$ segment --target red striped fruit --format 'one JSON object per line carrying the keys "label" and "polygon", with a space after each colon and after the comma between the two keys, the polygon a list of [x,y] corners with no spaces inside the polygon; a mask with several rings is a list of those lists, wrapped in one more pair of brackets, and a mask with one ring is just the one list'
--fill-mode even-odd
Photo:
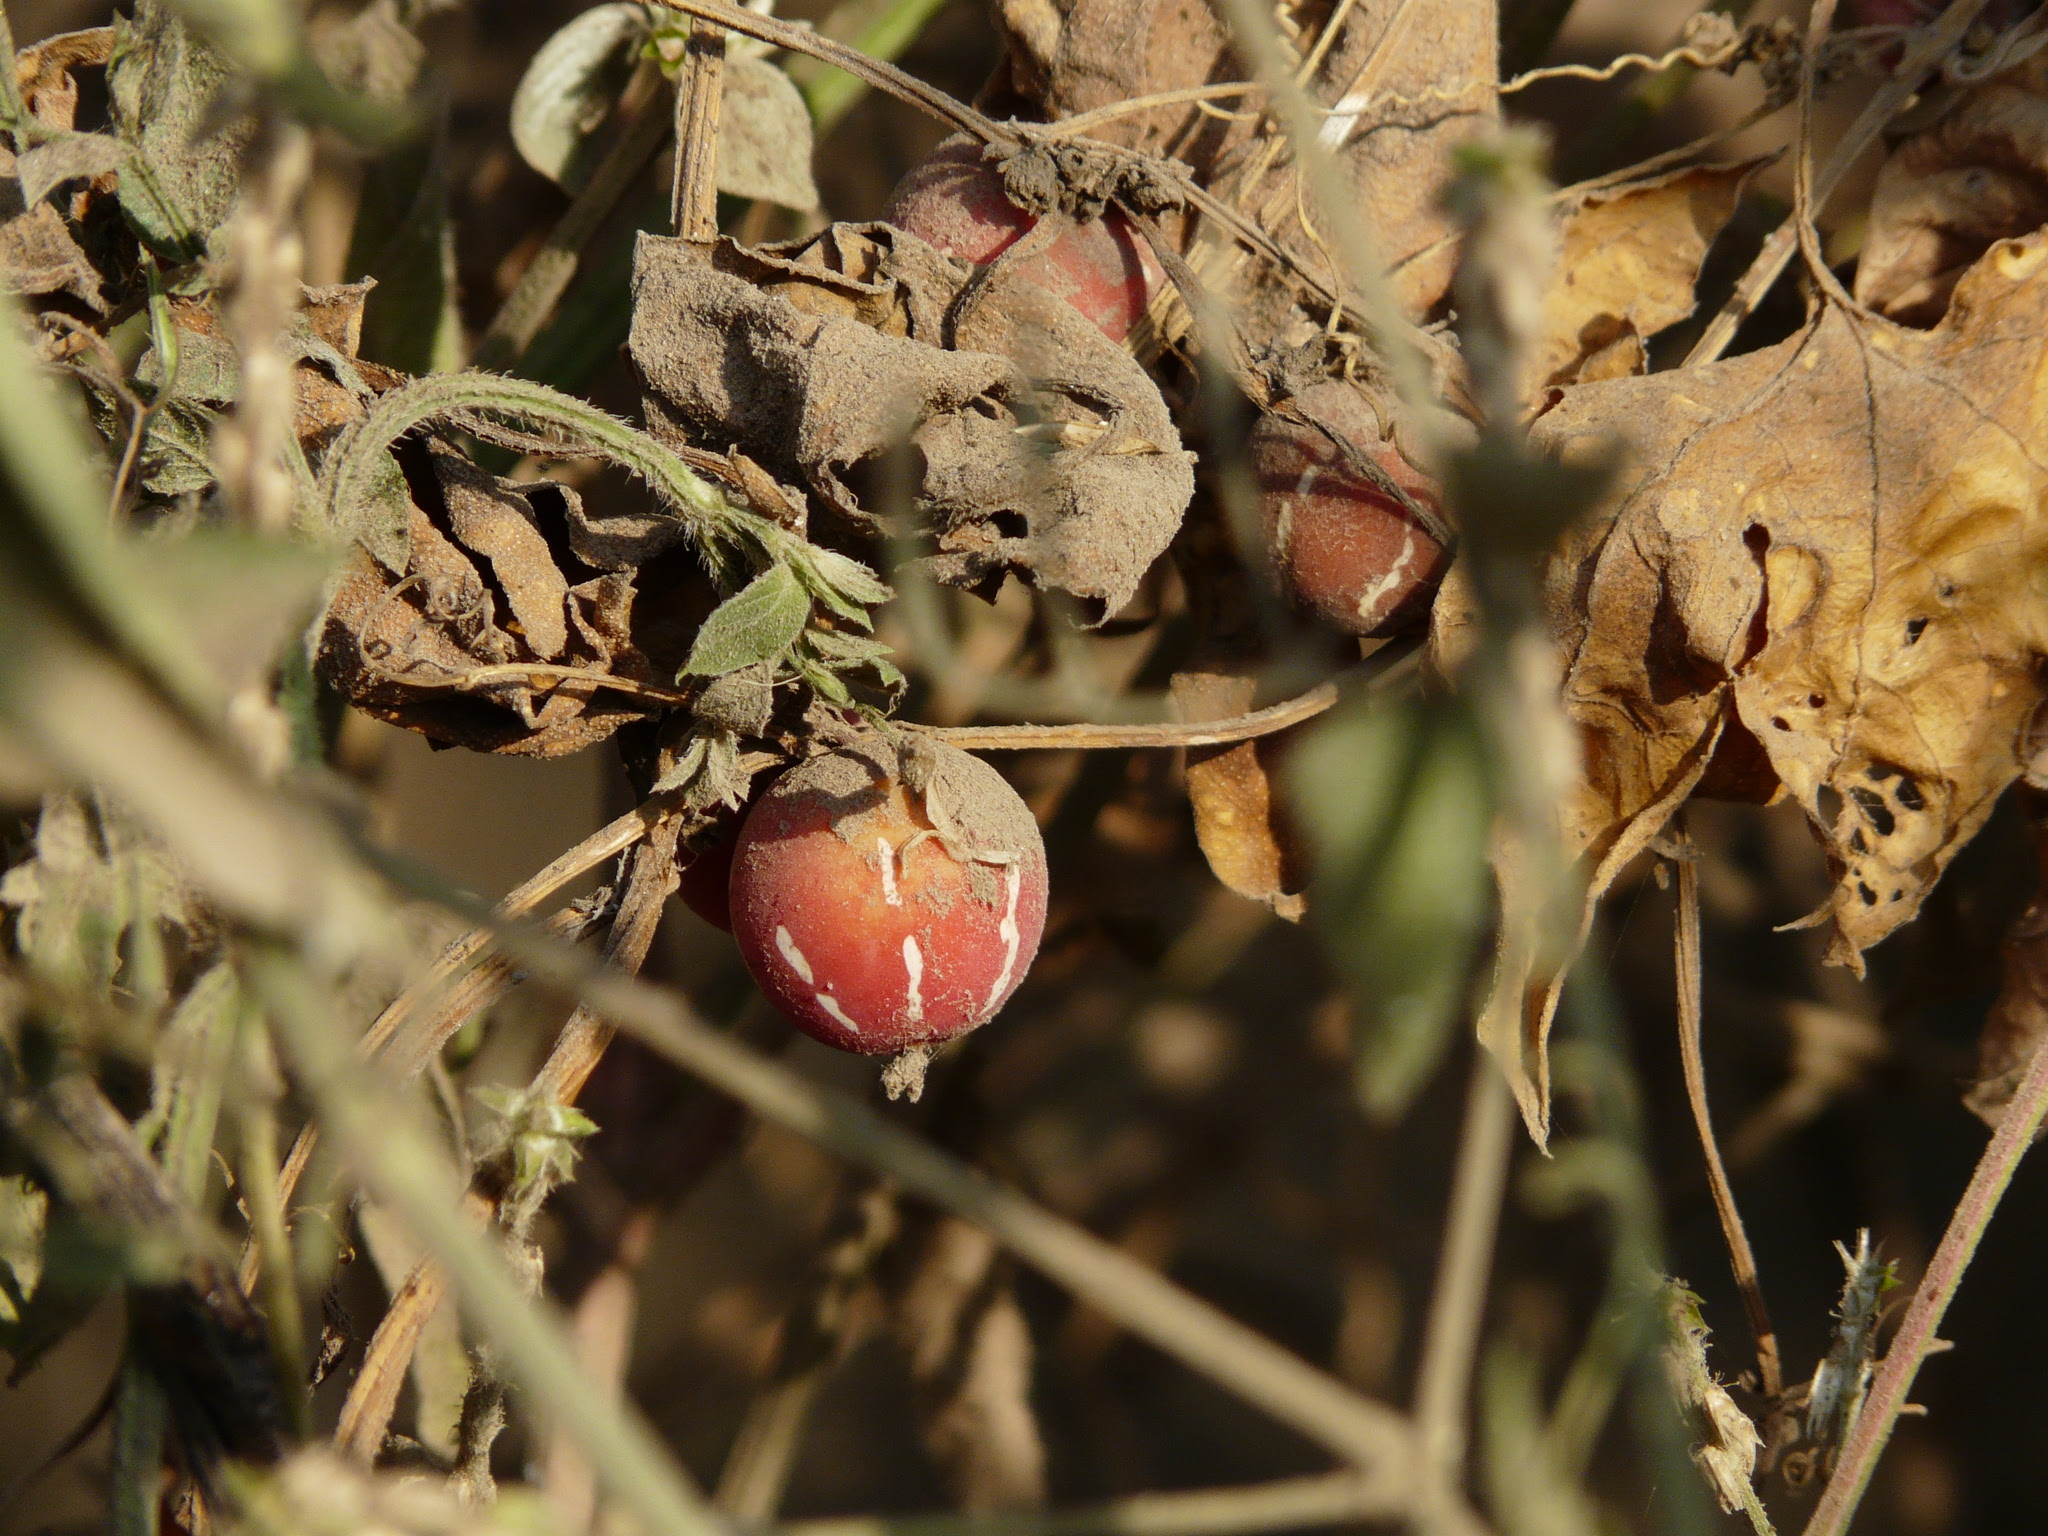
{"label": "red striped fruit", "polygon": [[[1391,635],[1422,623],[1451,560],[1447,551],[1393,495],[1374,483],[1319,428],[1268,415],[1255,426],[1249,442],[1275,580],[1297,605],[1312,610],[1344,633],[1362,636]],[[1441,492],[1379,434],[1376,421],[1340,386],[1320,386],[1309,393],[1319,406],[1318,417],[1350,431],[1350,441],[1420,505],[1440,514]]]}
{"label": "red striped fruit", "polygon": [[1005,1004],[1033,960],[1045,923],[1048,871],[1036,822],[1018,795],[990,766],[954,748],[918,741],[907,759],[891,744],[875,741],[810,759],[775,782],[753,805],[738,837],[729,887],[733,932],[748,969],[764,993],[798,1028],[827,1045],[862,1054],[891,1054],[949,1039],[987,1022]]}
{"label": "red striped fruit", "polygon": [[[998,166],[984,159],[980,144],[957,138],[943,144],[910,170],[892,194],[883,217],[890,223],[973,265],[989,265],[1036,224],[1036,218],[1009,201]],[[1019,272],[1082,312],[1111,340],[1121,342],[1167,280],[1149,246],[1120,213],[1111,208],[1101,219],[1078,222],[1021,265]]]}

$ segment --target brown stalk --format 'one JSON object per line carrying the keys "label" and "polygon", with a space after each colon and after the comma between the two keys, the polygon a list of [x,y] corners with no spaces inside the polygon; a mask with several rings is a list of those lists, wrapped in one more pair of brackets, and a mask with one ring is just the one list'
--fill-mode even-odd
{"label": "brown stalk", "polygon": [[[462,1021],[492,1002],[512,983],[513,967],[496,961],[462,975],[464,969],[492,942],[493,929],[479,927],[464,934],[446,946],[429,969],[388,1004],[358,1043],[365,1058],[387,1058],[403,1078],[419,1072]],[[675,806],[677,795],[655,795],[568,850],[505,896],[494,911],[500,922],[524,917],[568,884],[641,840]],[[278,1177],[279,1199],[287,1210],[318,1142],[318,1126],[310,1121],[299,1133]],[[545,925],[552,935],[573,940],[582,937],[581,919],[565,911]],[[260,1256],[252,1245],[242,1256],[239,1277],[244,1293],[252,1293],[260,1270]]]}
{"label": "brown stalk", "polygon": [[675,106],[676,151],[671,202],[671,224],[680,239],[707,247],[718,240],[716,179],[723,92],[723,70],[726,54],[726,31],[717,25],[700,24],[691,29]]}
{"label": "brown stalk", "polygon": [[1755,1257],[1739,1213],[1711,1121],[1705,1081],[1701,1040],[1703,971],[1701,955],[1697,866],[1693,848],[1678,829],[1677,878],[1676,956],[1679,1039],[1687,1096],[1703,1151],[1710,1189],[1756,1350],[1762,1394],[1770,1404],[1774,1422],[1768,1426],[1766,1456],[1774,1454],[1779,1442],[1776,1422],[1785,1390],[1779,1348],[1761,1288]]}

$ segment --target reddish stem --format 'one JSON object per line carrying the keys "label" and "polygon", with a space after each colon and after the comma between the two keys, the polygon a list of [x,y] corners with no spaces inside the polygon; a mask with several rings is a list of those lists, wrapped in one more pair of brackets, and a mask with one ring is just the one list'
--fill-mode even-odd
{"label": "reddish stem", "polygon": [[2048,1048],[2036,1049],[2026,1074],[1976,1168],[1879,1369],[1865,1403],[1843,1447],[1841,1457],[1806,1528],[1804,1536],[1839,1536],[1845,1532],[1909,1393],[1922,1360],[1934,1347],[1942,1318],[2021,1159],[2048,1112]]}

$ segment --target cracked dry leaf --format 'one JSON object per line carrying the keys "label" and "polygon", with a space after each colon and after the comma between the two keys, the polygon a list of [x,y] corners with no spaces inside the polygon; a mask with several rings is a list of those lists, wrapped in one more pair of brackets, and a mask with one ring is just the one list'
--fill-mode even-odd
{"label": "cracked dry leaf", "polygon": [[[547,482],[516,485],[480,470],[448,445],[429,439],[404,451],[409,491],[406,569],[396,577],[360,546],[354,549],[321,623],[319,668],[326,679],[366,713],[437,740],[481,751],[549,757],[568,754],[606,738],[622,724],[651,712],[647,704],[621,691],[572,686],[544,671],[529,676],[502,670],[481,686],[467,680],[481,669],[537,663],[645,683],[672,677],[705,606],[688,577],[695,563],[667,537],[611,538],[605,524],[587,518],[573,490]],[[623,552],[662,562],[641,570],[612,563]]]}
{"label": "cracked dry leaf", "polygon": [[1572,203],[1561,219],[1561,253],[1527,374],[1526,398],[1536,399],[1545,387],[1631,376],[1645,371],[1647,339],[1690,316],[1696,305],[1695,283],[1707,250],[1733,213],[1746,181],[1771,158],[1760,157],[1725,165],[1691,167],[1648,180],[1589,193]]}
{"label": "cracked dry leaf", "polygon": [[[1812,921],[1833,923],[1829,960],[1862,971],[1862,953],[1915,915],[1929,889],[2023,767],[2023,737],[2043,694],[2042,654],[2048,650],[2048,466],[2040,452],[2048,409],[2048,233],[1995,246],[1959,285],[1946,320],[1930,332],[1908,330],[1828,305],[1802,333],[1776,347],[1703,368],[1572,388],[1534,430],[1535,442],[1571,462],[1625,441],[1631,458],[1596,515],[1572,535],[1547,572],[1546,601],[1567,662],[1564,703],[1582,738],[1586,775],[1560,813],[1566,849],[1584,859],[1590,903],[1692,793],[1767,800],[1781,788],[1801,804],[1827,855],[1835,887]],[[1520,1056],[1505,1054],[1533,1128],[1548,1123],[1539,1085],[1558,977],[1500,975],[1494,1008],[1520,1009]]]}

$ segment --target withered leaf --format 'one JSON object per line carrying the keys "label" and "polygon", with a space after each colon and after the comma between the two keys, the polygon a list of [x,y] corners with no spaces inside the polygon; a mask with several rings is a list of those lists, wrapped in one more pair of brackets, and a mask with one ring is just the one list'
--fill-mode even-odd
{"label": "withered leaf", "polygon": [[716,176],[718,191],[734,197],[757,198],[802,211],[817,207],[820,199],[812,174],[813,137],[811,116],[802,94],[784,71],[763,57],[742,54],[727,59],[724,71]]}
{"label": "withered leaf", "polygon": [[0,289],[26,295],[68,294],[94,311],[103,312],[106,307],[100,276],[56,209],[44,201],[0,225]]}
{"label": "withered leaf", "polygon": [[[713,266],[682,241],[642,235],[637,252],[630,350],[645,387],[645,408],[654,434],[720,452],[737,447],[777,476],[807,484],[827,506],[862,527],[876,517],[850,483],[858,468],[904,475],[907,499],[936,539],[935,574],[958,585],[987,589],[1011,570],[1094,603],[1103,614],[1122,606],[1174,534],[1193,492],[1193,469],[1157,387],[1138,365],[1075,311],[1027,281],[1001,285],[962,319],[954,351],[927,333],[966,283],[972,270],[893,230],[885,252],[866,247],[860,273],[815,269],[797,248],[783,248],[772,291],[718,268],[750,261],[725,245]],[[886,335],[849,316],[848,309],[903,323],[908,335]],[[903,297],[868,301],[858,291],[890,285]],[[813,286],[825,296],[817,304],[795,302]]]}
{"label": "withered leaf", "polygon": [[[1835,888],[1816,920],[1833,923],[1830,960],[1860,970],[1862,953],[1907,920],[2022,767],[2022,736],[2042,697],[2048,618],[2036,582],[2048,551],[2040,378],[2048,350],[2048,233],[1996,245],[1960,283],[1944,322],[1922,333],[1827,305],[1801,334],[1776,347],[1703,368],[1566,389],[1560,406],[1537,423],[1535,440],[1570,461],[1620,437],[1634,457],[1595,517],[1572,536],[1547,573],[1547,602],[1566,657],[1565,706],[1583,738],[1585,778],[1559,815],[1567,850],[1583,857],[1594,898],[1690,793],[1718,790],[1766,797],[1780,786],[1800,803],[1826,852]],[[1501,975],[1489,1018],[1520,1021],[1495,1033],[1534,1127],[1546,1123],[1540,1083],[1557,978]]]}
{"label": "withered leaf", "polygon": [[2039,58],[1935,104],[1933,120],[1898,142],[1878,175],[1855,281],[1855,298],[1902,324],[1931,325],[1941,317],[1957,281],[1994,241],[2025,235],[2048,220],[2048,60]]}
{"label": "withered leaf", "polygon": [[33,207],[63,182],[75,179],[89,179],[121,168],[129,156],[126,146],[110,135],[95,133],[74,133],[53,138],[21,154],[16,160],[24,204]]}
{"label": "withered leaf", "polygon": [[1762,157],[1727,165],[1690,167],[1645,181],[1590,193],[1576,200],[1562,215],[1562,250],[1528,371],[1527,398],[1534,398],[1543,387],[1627,376],[1644,371],[1646,340],[1694,312],[1696,279],[1707,250],[1733,213],[1746,180],[1768,160]]}
{"label": "withered leaf", "polygon": [[[688,571],[596,570],[575,554],[576,528],[593,526],[571,490],[547,483],[515,484],[485,474],[443,443],[402,446],[408,473],[386,454],[394,479],[389,491],[408,521],[390,552],[402,562],[394,571],[364,547],[354,550],[321,621],[318,664],[323,675],[361,710],[434,739],[478,750],[537,756],[564,755],[601,740],[650,707],[627,691],[591,685],[597,675],[646,684],[675,670],[704,610],[682,588]],[[642,585],[658,588],[659,601],[645,601]],[[520,670],[521,663],[549,663],[531,674]]]}
{"label": "withered leaf", "polygon": [[[1281,749],[1278,740],[1271,739],[1187,750],[1185,777],[1199,845],[1215,877],[1231,890],[1265,904],[1283,918],[1297,921],[1307,907],[1301,892],[1307,880],[1301,854],[1281,820],[1281,801],[1274,783],[1275,754]],[[1223,719],[1252,709],[1257,681],[1252,676],[1204,672],[1175,673],[1170,686],[1176,714],[1185,720]]]}

